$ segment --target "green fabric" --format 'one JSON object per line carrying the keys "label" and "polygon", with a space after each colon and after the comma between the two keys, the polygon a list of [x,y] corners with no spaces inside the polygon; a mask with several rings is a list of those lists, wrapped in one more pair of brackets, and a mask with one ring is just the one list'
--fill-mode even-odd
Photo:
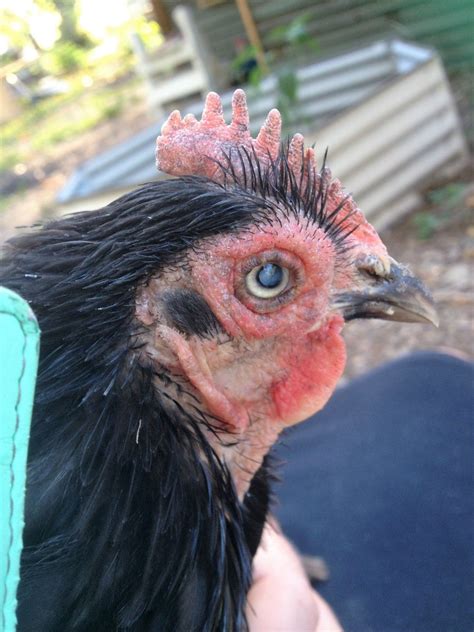
{"label": "green fabric", "polygon": [[17,295],[4,288],[0,288],[0,616],[0,632],[14,632],[16,625],[16,594],[19,578],[19,570],[22,545],[22,532],[24,524],[24,503],[27,453],[39,348],[39,328],[34,315],[26,302]]}

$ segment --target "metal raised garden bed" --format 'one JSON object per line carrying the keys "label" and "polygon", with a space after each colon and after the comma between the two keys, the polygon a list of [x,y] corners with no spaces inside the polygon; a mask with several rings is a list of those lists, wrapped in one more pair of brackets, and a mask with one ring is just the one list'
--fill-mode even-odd
{"label": "metal raised garden bed", "polygon": [[[453,98],[440,58],[432,49],[396,40],[383,40],[361,48],[301,67],[296,72],[298,79],[298,101],[295,107],[297,120],[292,131],[303,131],[307,144],[315,143],[319,157],[329,146],[329,164],[333,172],[353,195],[360,207],[377,228],[383,228],[420,204],[420,189],[431,181],[454,174],[464,166],[468,157],[466,145]],[[58,200],[66,211],[98,207],[140,183],[165,176],[156,173],[154,165],[154,143],[161,126],[160,122],[123,143],[87,162],[78,170],[60,193]],[[276,104],[276,77],[268,76],[257,90],[248,90],[249,110],[254,131],[258,130],[266,113]],[[225,114],[229,118],[232,91],[228,91],[222,97]],[[199,117],[203,103],[197,102],[185,108]]]}

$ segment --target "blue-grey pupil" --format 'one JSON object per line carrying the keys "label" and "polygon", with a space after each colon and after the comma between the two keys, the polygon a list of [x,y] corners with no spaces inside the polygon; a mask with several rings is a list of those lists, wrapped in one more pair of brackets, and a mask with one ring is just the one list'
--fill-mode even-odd
{"label": "blue-grey pupil", "polygon": [[278,286],[281,282],[283,277],[283,271],[281,267],[275,264],[271,263],[267,263],[262,266],[257,274],[257,279],[261,286],[265,288],[274,288]]}

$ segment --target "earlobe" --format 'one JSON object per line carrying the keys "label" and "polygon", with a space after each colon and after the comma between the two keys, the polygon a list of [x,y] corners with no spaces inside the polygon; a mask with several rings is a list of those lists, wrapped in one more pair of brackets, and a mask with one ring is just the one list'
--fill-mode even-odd
{"label": "earlobe", "polygon": [[141,287],[137,294],[135,305],[135,315],[138,321],[142,324],[148,326],[152,325],[155,321],[155,315],[153,314],[152,305],[150,301],[149,291],[147,287]]}
{"label": "earlobe", "polygon": [[245,431],[249,423],[247,411],[244,407],[228,399],[225,395],[216,385],[204,355],[200,351],[199,342],[194,344],[176,330],[165,325],[158,325],[156,334],[176,356],[179,362],[182,372],[199,393],[203,403],[211,414],[224,423],[228,432],[240,434]]}

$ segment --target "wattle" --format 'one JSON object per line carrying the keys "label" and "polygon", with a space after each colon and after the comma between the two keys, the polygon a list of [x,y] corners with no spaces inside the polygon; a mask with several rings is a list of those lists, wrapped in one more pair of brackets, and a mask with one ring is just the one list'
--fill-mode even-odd
{"label": "wattle", "polygon": [[271,393],[278,420],[287,425],[295,424],[321,409],[326,403],[335,389],[336,385],[344,370],[346,358],[345,344],[341,332],[344,322],[341,316],[333,316],[329,321],[316,331],[303,335],[296,339],[287,339],[278,358],[278,363],[286,369],[285,377],[274,384]]}

